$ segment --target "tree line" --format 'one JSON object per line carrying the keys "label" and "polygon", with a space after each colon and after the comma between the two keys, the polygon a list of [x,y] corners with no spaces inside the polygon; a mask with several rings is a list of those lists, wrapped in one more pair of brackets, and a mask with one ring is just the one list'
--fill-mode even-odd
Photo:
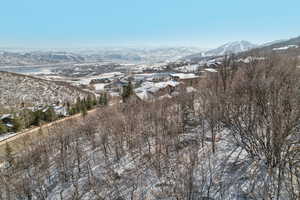
{"label": "tree line", "polygon": [[[53,106],[48,106],[46,105],[41,108],[34,110],[24,108],[16,113],[15,112],[10,120],[11,127],[9,127],[0,120],[0,135],[8,132],[18,132],[25,128],[28,128],[32,126],[39,126],[45,123],[52,122],[64,116],[62,114],[56,113]],[[63,105],[66,109],[67,115],[72,115],[80,113],[86,115],[88,110],[90,110],[98,106],[106,106],[108,103],[108,96],[105,92],[97,98],[93,97],[89,95],[85,98],[77,98],[76,103],[72,105],[68,102]]]}

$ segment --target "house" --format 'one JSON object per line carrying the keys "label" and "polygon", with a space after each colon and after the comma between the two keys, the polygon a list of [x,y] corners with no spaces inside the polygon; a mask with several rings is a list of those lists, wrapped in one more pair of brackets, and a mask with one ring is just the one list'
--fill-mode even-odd
{"label": "house", "polygon": [[124,86],[128,85],[128,82],[127,81],[123,81],[123,80],[118,79],[116,80],[111,83],[104,86],[104,89],[109,90],[115,92],[117,92],[122,93],[123,89]]}
{"label": "house", "polygon": [[218,72],[216,69],[212,68],[205,68],[204,70],[205,72],[216,73]]}
{"label": "house", "polygon": [[14,118],[12,114],[5,114],[1,116],[0,117],[0,121],[8,128],[12,128],[13,126],[13,120]]}
{"label": "house", "polygon": [[112,82],[112,80],[108,78],[99,78],[97,79],[92,79],[90,82],[90,84],[104,83],[108,83]]}
{"label": "house", "polygon": [[210,76],[216,74],[218,71],[216,69],[212,68],[206,68],[201,71],[201,75],[204,77]]}
{"label": "house", "polygon": [[12,124],[14,118],[12,114],[5,114],[0,117],[0,121],[3,121],[1,122],[7,125],[8,124]]}
{"label": "house", "polygon": [[170,74],[170,78],[171,76],[172,80],[182,82],[187,86],[192,86],[198,84],[201,78],[201,77],[196,75],[192,73],[176,73],[174,74]]}
{"label": "house", "polygon": [[123,101],[122,100],[122,99],[119,93],[115,92],[110,92],[112,93],[109,93],[108,97],[108,101],[110,105],[118,104]]}
{"label": "house", "polygon": [[53,109],[57,116],[68,116],[69,115],[66,107],[62,106],[53,106]]}
{"label": "house", "polygon": [[152,82],[145,82],[140,86],[142,87],[137,88],[134,90],[136,95],[140,100],[147,101],[151,101],[156,99],[160,97],[165,95],[169,95],[173,93],[180,84],[179,82],[175,81],[167,81],[165,82],[160,82],[156,83]]}

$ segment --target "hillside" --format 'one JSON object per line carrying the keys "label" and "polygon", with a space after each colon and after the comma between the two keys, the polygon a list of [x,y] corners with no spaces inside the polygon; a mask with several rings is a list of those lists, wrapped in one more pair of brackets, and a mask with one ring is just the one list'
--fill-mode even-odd
{"label": "hillside", "polygon": [[27,105],[32,106],[47,104],[52,104],[58,102],[58,101],[62,103],[69,102],[74,102],[77,97],[83,97],[88,95],[88,93],[77,88],[63,83],[54,82],[41,79],[29,76],[12,73],[6,72],[0,72],[0,106],[7,108],[11,107],[20,106],[23,102]]}
{"label": "hillside", "polygon": [[244,40],[240,41],[230,42],[223,45],[214,49],[209,50],[204,52],[199,53],[190,55],[183,58],[185,60],[198,60],[205,59],[209,57],[216,57],[234,53],[234,54],[247,51],[256,47],[258,46],[247,41],[242,41]]}
{"label": "hillside", "polygon": [[43,51],[28,52],[22,53],[16,52],[0,51],[0,66],[16,66],[31,65],[52,64],[70,62],[75,62],[75,63],[84,61],[84,58],[81,56],[73,53],[61,52],[41,52]]}
{"label": "hillside", "polygon": [[269,53],[284,54],[289,55],[296,56],[300,55],[300,35],[299,37],[293,38],[287,40],[283,40],[275,41],[266,45],[263,45],[257,48],[252,49],[251,51],[245,53],[250,53],[269,54]]}
{"label": "hillside", "polygon": [[299,199],[300,178],[299,173],[300,152],[299,124],[300,116],[299,87],[299,70],[292,61],[281,56],[271,62],[264,60],[240,67],[236,70],[231,70],[237,62],[233,62],[221,73],[214,73],[198,85],[193,93],[183,92],[173,99],[166,99],[149,103],[135,102],[114,106],[102,107],[90,115],[56,126],[49,131],[49,137],[45,137],[47,133],[41,131],[40,136],[36,141],[27,141],[25,149],[13,156],[8,149],[2,159],[6,161],[0,168],[0,199],[95,200],[135,200],[142,199],[155,200],[159,199],[166,200],[245,200],[262,199],[294,200]]}

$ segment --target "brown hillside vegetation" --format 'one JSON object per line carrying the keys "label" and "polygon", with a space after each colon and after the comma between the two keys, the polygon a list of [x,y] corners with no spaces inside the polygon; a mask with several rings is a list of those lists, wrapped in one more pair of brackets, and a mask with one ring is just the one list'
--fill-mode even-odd
{"label": "brown hillside vegetation", "polygon": [[5,163],[0,172],[0,199],[61,199],[65,200],[102,199],[173,199],[179,200],[228,199],[295,200],[300,198],[300,132],[300,90],[299,70],[295,59],[277,55],[258,61],[253,61],[247,64],[239,65],[230,57],[226,58],[219,69],[219,73],[213,74],[199,84],[196,92],[182,93],[175,98],[148,103],[138,103],[130,102],[124,105],[108,107],[100,112],[94,113],[71,125],[69,124],[59,126],[53,130],[49,137],[44,137],[17,154],[12,156],[9,145],[6,149]]}
{"label": "brown hillside vegetation", "polygon": [[30,76],[18,74],[7,72],[0,72],[0,106],[7,108],[16,107],[20,107],[23,103],[28,106],[47,105],[54,104],[58,102],[62,103],[71,102],[69,103],[75,102],[78,96],[82,98],[88,96],[89,93],[84,91],[80,89],[64,83],[49,81],[42,79]]}

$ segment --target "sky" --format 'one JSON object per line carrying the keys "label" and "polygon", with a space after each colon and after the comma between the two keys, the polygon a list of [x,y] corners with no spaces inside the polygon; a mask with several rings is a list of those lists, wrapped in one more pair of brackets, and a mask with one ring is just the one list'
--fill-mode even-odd
{"label": "sky", "polygon": [[204,48],[211,48],[230,41],[247,40],[253,43],[259,43],[300,36],[300,0],[294,0],[0,0],[0,47],[67,47],[73,48],[83,47],[128,46],[196,46]]}

